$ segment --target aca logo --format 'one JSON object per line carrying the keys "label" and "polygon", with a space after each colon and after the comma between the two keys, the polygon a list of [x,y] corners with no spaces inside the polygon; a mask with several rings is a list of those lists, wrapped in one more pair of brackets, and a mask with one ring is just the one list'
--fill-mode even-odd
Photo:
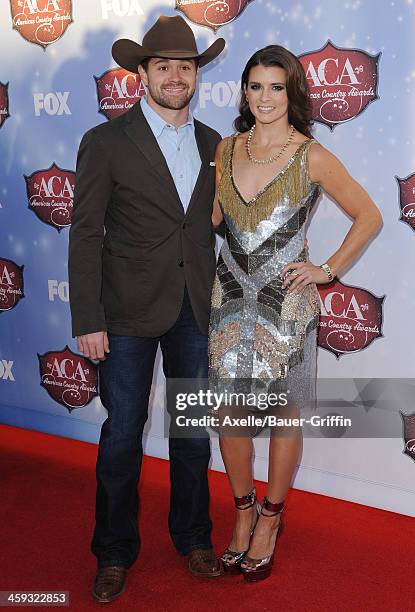
{"label": "aca logo", "polygon": [[52,116],[56,115],[60,116],[65,115],[72,115],[68,105],[68,100],[70,93],[69,91],[65,92],[51,92],[46,94],[42,93],[33,93],[35,116],[40,116],[42,110],[44,110],[47,114]]}
{"label": "aca logo", "polygon": [[401,212],[400,221],[407,223],[415,231],[415,172],[407,177],[402,179],[396,176],[395,177],[398,183],[400,192],[400,201],[399,203]]}
{"label": "aca logo", "polygon": [[229,23],[239,16],[246,7],[252,0],[176,0],[176,9],[182,12],[192,21],[197,24],[207,26],[215,31],[220,27]]}
{"label": "aca logo", "polygon": [[13,26],[27,41],[40,45],[45,50],[47,46],[57,41],[65,32],[70,23],[72,23],[72,0],[10,0],[11,11]]}
{"label": "aca logo", "polygon": [[317,285],[320,297],[320,317],[318,333],[318,345],[333,353],[338,358],[342,355],[359,351],[370,345],[375,338],[382,337],[382,326],[383,316],[382,309],[385,296],[380,298],[375,296],[370,292],[364,289],[348,285],[336,280],[326,285]]}
{"label": "aca logo", "polygon": [[402,418],[403,424],[403,437],[405,445],[404,448],[403,453],[407,455],[415,461],[415,413],[408,415],[404,414],[400,412]]}
{"label": "aca logo", "polygon": [[67,346],[61,351],[50,351],[42,355],[38,354],[41,382],[41,386],[44,387],[52,399],[64,406],[70,412],[77,408],[81,408],[87,405],[92,399],[98,395],[97,389],[98,369],[90,360],[73,352]]}
{"label": "aca logo", "polygon": [[143,15],[144,13],[139,1],[140,0],[101,0],[102,19],[108,19],[111,12],[114,16],[122,17],[127,17],[139,15]]}
{"label": "aca logo", "polygon": [[37,216],[42,221],[60,231],[71,224],[73,205],[75,174],[73,171],[62,169],[53,162],[50,168],[36,171],[29,176],[25,176],[28,201],[28,206]]}
{"label": "aca logo", "polygon": [[16,306],[20,299],[24,297],[23,288],[23,272],[24,266],[19,266],[11,260],[3,258],[0,258],[0,312],[10,310]]}
{"label": "aca logo", "polygon": [[10,116],[9,111],[8,83],[4,84],[0,82],[0,129],[9,116]]}
{"label": "aca logo", "polygon": [[240,82],[232,81],[228,81],[224,82],[215,82],[217,83],[204,82],[200,83],[199,90],[199,108],[206,108],[207,102],[210,101],[216,106],[221,108],[224,107],[234,107],[238,105],[240,88]]}
{"label": "aca logo", "polygon": [[370,103],[378,98],[377,90],[378,82],[378,64],[381,53],[373,56],[363,51],[355,49],[340,49],[329,40],[322,49],[299,56],[301,62],[305,71],[309,86],[313,112],[313,119],[328,126],[332,131],[336,125],[349,121],[359,115]]}
{"label": "aca logo", "polygon": [[116,68],[108,71],[99,77],[94,77],[96,82],[99,107],[98,112],[104,114],[105,117],[110,120],[122,114],[127,111],[146,93],[145,88],[138,74],[132,73],[122,68]]}
{"label": "aca logo", "polygon": [[12,370],[14,363],[14,361],[7,360],[3,359],[0,359],[0,380],[10,381],[11,382],[15,382],[15,379]]}

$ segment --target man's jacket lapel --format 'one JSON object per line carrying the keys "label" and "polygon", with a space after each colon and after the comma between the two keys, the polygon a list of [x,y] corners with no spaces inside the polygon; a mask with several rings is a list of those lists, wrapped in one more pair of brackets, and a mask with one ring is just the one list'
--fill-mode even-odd
{"label": "man's jacket lapel", "polygon": [[150,127],[141,109],[140,103],[137,103],[126,113],[125,118],[124,130],[150,164],[151,168],[158,173],[161,180],[165,182],[166,188],[166,197],[171,197],[175,202],[182,214],[184,214],[183,207],[173,179],[164,156]]}
{"label": "man's jacket lapel", "polygon": [[187,215],[189,214],[197,201],[208,174],[210,167],[209,149],[207,139],[199,122],[195,119],[195,136],[201,161],[201,165],[198,177],[191,198],[186,214]]}

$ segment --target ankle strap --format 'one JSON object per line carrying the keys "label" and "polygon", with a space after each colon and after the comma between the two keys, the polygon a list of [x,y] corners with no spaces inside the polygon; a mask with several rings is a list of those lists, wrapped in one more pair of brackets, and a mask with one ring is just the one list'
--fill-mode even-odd
{"label": "ankle strap", "polygon": [[[275,516],[279,514],[283,511],[284,507],[284,500],[281,502],[277,503],[273,503],[269,501],[267,497],[265,497],[263,503],[261,510],[261,514],[264,516],[268,516],[270,517]],[[263,514],[262,510],[264,509],[272,513],[273,514]]]}
{"label": "ankle strap", "polygon": [[253,488],[247,495],[240,497],[238,497],[234,496],[234,500],[236,508],[240,510],[244,510],[249,508],[252,507],[256,500],[256,489],[254,486]]}

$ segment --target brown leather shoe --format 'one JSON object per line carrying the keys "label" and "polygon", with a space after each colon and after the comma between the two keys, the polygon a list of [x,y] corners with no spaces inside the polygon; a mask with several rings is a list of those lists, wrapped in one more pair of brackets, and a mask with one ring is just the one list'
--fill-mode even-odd
{"label": "brown leather shoe", "polygon": [[99,568],[97,572],[92,593],[97,600],[101,602],[110,602],[120,596],[124,591],[127,572],[127,568],[120,566],[109,566],[107,567]]}
{"label": "brown leather shoe", "polygon": [[191,573],[195,576],[205,578],[210,578],[220,576],[222,573],[221,565],[219,561],[216,557],[212,549],[193,549],[188,556],[188,566]]}

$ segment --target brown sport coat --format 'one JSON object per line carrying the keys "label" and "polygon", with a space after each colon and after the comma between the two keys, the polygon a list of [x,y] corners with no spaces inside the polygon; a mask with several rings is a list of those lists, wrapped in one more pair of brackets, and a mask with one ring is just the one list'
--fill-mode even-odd
{"label": "brown sport coat", "polygon": [[122,116],[94,127],[85,134],[80,145],[77,163],[73,214],[69,240],[69,276],[73,336],[106,330],[115,334],[158,337],[170,329],[179,315],[186,283],[196,320],[202,333],[208,333],[211,291],[215,268],[215,236],[210,222],[214,195],[215,169],[211,164],[221,135],[195,119],[195,135],[201,159],[201,168],[189,206],[185,213],[165,159],[138,103]]}

